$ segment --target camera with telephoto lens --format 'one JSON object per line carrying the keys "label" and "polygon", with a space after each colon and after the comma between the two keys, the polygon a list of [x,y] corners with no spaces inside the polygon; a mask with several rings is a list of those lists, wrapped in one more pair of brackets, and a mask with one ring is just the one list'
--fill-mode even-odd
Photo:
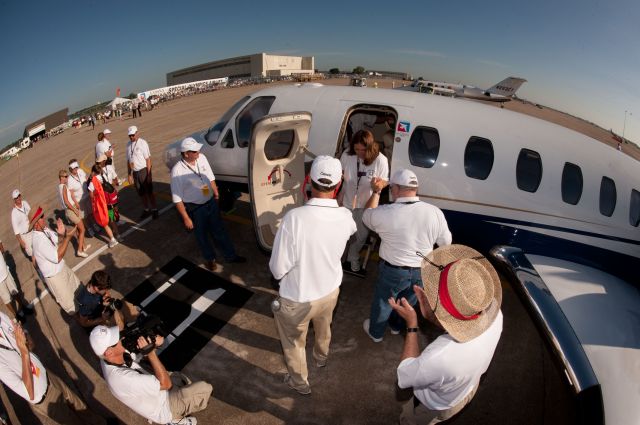
{"label": "camera with telephoto lens", "polygon": [[[163,321],[157,316],[140,314],[135,322],[127,324],[121,332],[121,341],[124,348],[129,352],[144,355],[149,354],[155,347],[156,336],[160,336],[165,337],[168,333],[165,331]],[[139,337],[144,337],[151,343],[145,347],[138,349],[138,341]]]}

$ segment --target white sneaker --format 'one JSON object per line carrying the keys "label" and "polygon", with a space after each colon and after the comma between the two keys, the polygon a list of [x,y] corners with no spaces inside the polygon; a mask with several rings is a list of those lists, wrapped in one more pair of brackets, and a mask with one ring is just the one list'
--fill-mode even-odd
{"label": "white sneaker", "polygon": [[351,271],[356,272],[360,271],[361,269],[360,259],[358,257],[358,259],[351,261],[350,260]]}
{"label": "white sneaker", "polygon": [[375,338],[369,333],[370,319],[366,319],[363,323],[363,328],[364,330],[367,334],[373,341],[373,342],[378,343],[382,341],[384,339],[382,338]]}
{"label": "white sneaker", "polygon": [[112,238],[109,242],[108,244],[109,248],[112,248],[116,246],[119,242],[114,238]]}
{"label": "white sneaker", "polygon": [[91,248],[91,244],[85,244],[84,247],[84,252],[86,252]]}
{"label": "white sneaker", "polygon": [[166,425],[195,425],[197,424],[197,420],[195,417],[187,416],[181,419],[177,420],[173,420]]}
{"label": "white sneaker", "polygon": [[78,257],[87,258],[88,256],[88,254],[84,251],[78,251],[77,254]]}

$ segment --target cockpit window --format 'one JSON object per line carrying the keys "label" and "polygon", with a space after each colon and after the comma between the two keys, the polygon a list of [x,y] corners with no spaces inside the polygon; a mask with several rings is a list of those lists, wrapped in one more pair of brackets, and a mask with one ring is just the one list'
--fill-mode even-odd
{"label": "cockpit window", "polygon": [[253,124],[258,120],[268,114],[272,105],[275,100],[275,96],[266,96],[253,99],[236,118],[236,133],[238,142],[238,146],[243,148],[249,146]]}
{"label": "cockpit window", "polygon": [[208,144],[212,146],[217,143],[223,130],[226,126],[228,122],[231,118],[237,111],[251,96],[245,96],[233,105],[220,119],[216,124],[209,129],[205,136],[205,139]]}

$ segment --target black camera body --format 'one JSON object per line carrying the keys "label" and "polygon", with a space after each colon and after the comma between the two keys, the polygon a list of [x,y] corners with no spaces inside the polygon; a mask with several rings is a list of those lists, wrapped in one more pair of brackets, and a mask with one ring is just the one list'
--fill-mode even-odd
{"label": "black camera body", "polygon": [[117,310],[121,310],[123,306],[123,301],[120,299],[112,298],[108,298],[106,299],[107,303],[105,306],[105,310],[107,310],[111,312],[111,314]]}
{"label": "black camera body", "polygon": [[[160,336],[165,337],[168,333],[165,331],[163,321],[157,316],[140,314],[135,322],[126,325],[125,327],[121,332],[121,341],[124,348],[131,353],[146,355],[153,350],[155,346],[156,336]],[[151,342],[148,346],[141,349],[138,348],[138,340],[141,336],[146,338]]]}

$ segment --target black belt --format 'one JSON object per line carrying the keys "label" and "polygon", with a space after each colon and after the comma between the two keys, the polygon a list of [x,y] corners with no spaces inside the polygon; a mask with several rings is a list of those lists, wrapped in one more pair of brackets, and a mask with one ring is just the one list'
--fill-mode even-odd
{"label": "black belt", "polygon": [[394,265],[385,260],[381,258],[380,261],[380,263],[382,263],[392,268],[399,269],[408,270],[421,269],[421,267],[417,267],[403,266]]}

